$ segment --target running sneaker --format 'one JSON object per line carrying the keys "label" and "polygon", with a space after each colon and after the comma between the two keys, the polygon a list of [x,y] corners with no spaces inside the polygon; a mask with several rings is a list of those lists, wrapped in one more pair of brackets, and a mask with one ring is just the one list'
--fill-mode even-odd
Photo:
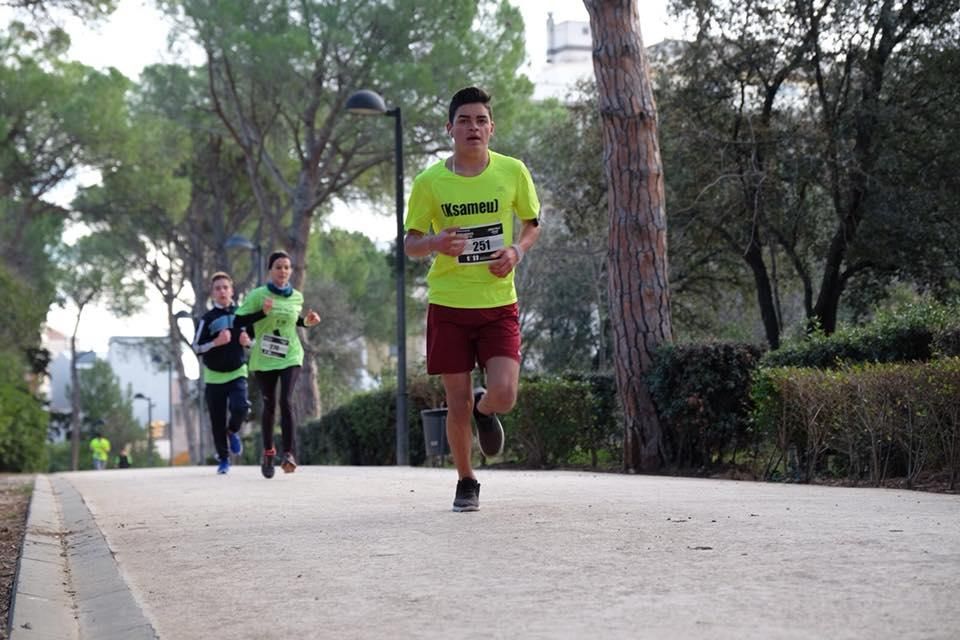
{"label": "running sneaker", "polygon": [[480,449],[485,457],[490,458],[498,456],[502,453],[504,444],[504,432],[501,422],[496,414],[482,414],[478,409],[480,400],[486,392],[484,388],[479,387],[474,390],[474,401],[473,414],[477,427],[477,436]]}
{"label": "running sneaker", "polygon": [[264,451],[261,467],[261,471],[263,476],[268,479],[273,478],[275,472],[274,465],[274,458],[276,454],[276,450],[273,448]]}
{"label": "running sneaker", "polygon": [[231,454],[238,456],[242,454],[243,450],[243,444],[239,433],[232,432],[228,432],[229,449]]}
{"label": "running sneaker", "polygon": [[227,474],[230,469],[230,464],[229,459],[225,458],[220,460],[217,469],[217,474]]}
{"label": "running sneaker", "polygon": [[453,512],[470,512],[479,510],[479,494],[480,486],[479,482],[471,478],[462,478],[457,483],[455,499],[453,503]]}
{"label": "running sneaker", "polygon": [[288,451],[284,454],[282,462],[281,467],[285,473],[292,473],[296,470],[297,466],[293,453]]}

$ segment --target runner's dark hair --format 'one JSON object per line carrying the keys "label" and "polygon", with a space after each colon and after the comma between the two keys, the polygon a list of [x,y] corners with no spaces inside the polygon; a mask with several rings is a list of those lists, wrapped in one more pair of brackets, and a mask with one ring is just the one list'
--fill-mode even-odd
{"label": "runner's dark hair", "polygon": [[491,96],[481,89],[476,87],[466,87],[456,92],[451,100],[448,113],[449,122],[453,124],[456,112],[460,107],[466,104],[480,103],[485,106],[491,121],[493,117],[491,105],[490,107]]}
{"label": "runner's dark hair", "polygon": [[285,258],[290,259],[289,253],[279,250],[270,254],[268,261],[268,269],[272,269],[272,267],[275,261],[281,258]]}

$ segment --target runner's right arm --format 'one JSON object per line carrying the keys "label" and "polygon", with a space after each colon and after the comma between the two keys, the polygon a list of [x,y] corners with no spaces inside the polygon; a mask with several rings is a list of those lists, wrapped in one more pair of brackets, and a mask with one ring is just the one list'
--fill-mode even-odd
{"label": "runner's right arm", "polygon": [[458,256],[463,252],[467,240],[457,234],[459,227],[448,227],[433,235],[427,235],[417,230],[412,229],[407,232],[404,241],[404,249],[407,256],[412,257],[425,257],[435,252],[445,254],[454,257]]}

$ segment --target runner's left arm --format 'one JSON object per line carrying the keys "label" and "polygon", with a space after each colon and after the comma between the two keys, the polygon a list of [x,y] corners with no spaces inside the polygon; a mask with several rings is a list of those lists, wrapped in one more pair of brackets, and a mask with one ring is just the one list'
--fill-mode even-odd
{"label": "runner's left arm", "polygon": [[297,322],[297,327],[304,327],[309,328],[314,326],[320,322],[320,317],[318,313],[311,309],[306,316],[299,316]]}
{"label": "runner's left arm", "polygon": [[540,227],[537,219],[521,220],[523,226],[518,238],[512,245],[505,247],[494,254],[494,260],[489,263],[489,272],[498,277],[506,277],[519,263],[528,250],[534,245],[540,234]]}

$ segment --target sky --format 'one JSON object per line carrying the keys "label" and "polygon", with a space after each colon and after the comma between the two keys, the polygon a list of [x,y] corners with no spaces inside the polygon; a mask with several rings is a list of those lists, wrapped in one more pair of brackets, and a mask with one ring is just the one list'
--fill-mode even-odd
{"label": "sky", "polygon": [[[120,0],[117,9],[106,23],[94,26],[86,25],[75,19],[67,20],[66,27],[71,36],[72,43],[69,56],[88,65],[103,69],[113,66],[130,78],[137,79],[144,66],[157,62],[201,62],[196,53],[170,53],[167,44],[167,28],[163,16],[148,2],[141,0]],[[78,332],[79,348],[106,354],[109,338],[113,336],[163,336],[167,330],[162,302],[154,297],[144,311],[130,318],[116,318],[100,306],[85,309]],[[522,70],[534,80],[546,62],[546,24],[548,13],[552,13],[555,22],[559,23],[567,20],[589,22],[589,16],[581,0],[510,0],[519,7],[525,23],[528,61]],[[649,46],[667,37],[679,37],[679,29],[668,21],[666,10],[667,0],[640,0],[640,21],[644,44]],[[393,222],[385,223],[383,216],[359,216],[355,213],[341,209],[333,212],[330,225],[363,232],[382,245],[394,239],[396,231]],[[68,335],[72,330],[76,310],[53,307],[47,317],[48,326]],[[74,187],[60,191],[58,200],[66,204],[71,200]],[[88,174],[79,176],[78,183],[88,182],[97,178]],[[0,9],[0,20],[7,20],[8,13]]]}
{"label": "sky", "polygon": [[[167,33],[163,16],[148,2],[141,0],[120,0],[118,8],[106,24],[93,28],[73,19],[67,26],[73,41],[71,55],[88,65],[103,68],[113,66],[129,77],[136,79],[141,69],[148,64],[161,61],[174,62],[184,59],[167,51],[166,39]],[[587,22],[590,18],[581,0],[511,0],[512,4],[520,8],[527,31],[529,66],[525,71],[537,72],[544,65],[546,46],[546,22],[548,13],[552,13],[556,23],[570,20]],[[678,32],[668,19],[666,11],[667,0],[640,0],[640,21],[644,44],[648,46],[658,42],[668,35],[675,36]]]}

